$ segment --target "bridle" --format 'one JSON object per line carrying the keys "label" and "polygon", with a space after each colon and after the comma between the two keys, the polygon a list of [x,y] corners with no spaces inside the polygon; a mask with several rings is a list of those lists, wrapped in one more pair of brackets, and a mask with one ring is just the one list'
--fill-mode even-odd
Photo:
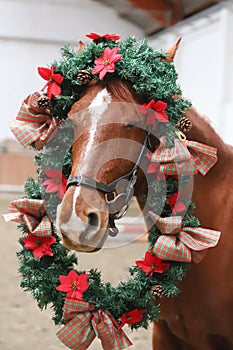
{"label": "bridle", "polygon": [[[95,189],[101,191],[105,196],[105,200],[108,205],[109,209],[109,235],[113,237],[117,235],[119,231],[115,224],[115,220],[122,218],[126,214],[131,200],[134,194],[134,191],[137,180],[138,170],[140,166],[141,161],[147,149],[151,148],[150,139],[151,133],[149,129],[146,133],[145,139],[136,162],[132,170],[128,173],[108,184],[105,184],[84,176],[70,176],[68,179],[66,189],[72,186],[83,186]],[[117,189],[122,188],[120,187],[124,187],[123,191],[118,192]]]}

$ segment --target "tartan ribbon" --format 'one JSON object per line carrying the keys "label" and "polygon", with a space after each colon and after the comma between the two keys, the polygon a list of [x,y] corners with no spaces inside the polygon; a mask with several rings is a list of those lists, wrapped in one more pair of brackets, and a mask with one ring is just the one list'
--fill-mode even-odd
{"label": "tartan ribbon", "polygon": [[51,137],[55,132],[57,128],[57,122],[54,118],[52,119],[49,113],[39,108],[37,102],[40,95],[37,91],[27,97],[23,102],[15,120],[9,122],[9,126],[14,135],[19,142],[22,146],[26,147],[33,144],[37,150],[41,149],[44,145]]}
{"label": "tartan ribbon", "polygon": [[4,215],[5,222],[13,221],[21,224],[25,224],[31,234],[40,237],[52,237],[52,229],[51,222],[45,210],[44,200],[23,198],[21,199],[15,200],[10,203],[9,209],[9,213]]}
{"label": "tartan ribbon", "polygon": [[202,175],[206,175],[207,172],[214,166],[217,161],[217,149],[213,147],[194,141],[185,140],[184,144],[185,143],[195,161],[197,169]]}
{"label": "tartan ribbon", "polygon": [[166,175],[178,175],[182,174],[191,175],[195,173],[196,169],[195,162],[187,148],[183,143],[176,139],[174,141],[174,147],[170,148],[166,147],[164,143],[164,138],[162,137],[159,145],[151,157],[151,162],[156,162],[160,164],[160,171]]}
{"label": "tartan ribbon", "polygon": [[158,238],[152,250],[160,259],[184,262],[189,262],[193,261],[198,264],[204,257],[208,249],[217,245],[221,233],[218,231],[197,227],[182,227],[182,216],[172,216],[163,218],[156,214],[150,211],[149,213],[155,224],[162,233]]}
{"label": "tartan ribbon", "polygon": [[190,175],[195,174],[199,171],[203,176],[213,167],[217,160],[217,150],[210,146],[205,145],[201,143],[190,141],[181,142],[180,140],[174,139],[174,147],[170,148],[165,147],[163,136],[160,140],[160,144],[155,151],[150,157],[150,161],[160,163],[160,171],[166,175]]}
{"label": "tartan ribbon", "polygon": [[119,326],[110,313],[100,310],[94,311],[94,304],[74,299],[66,298],[63,310],[63,316],[66,324],[57,332],[57,336],[64,345],[73,350],[86,350],[97,336],[101,340],[102,346],[104,350],[120,350],[128,347],[132,344],[126,335],[122,330],[119,330]]}

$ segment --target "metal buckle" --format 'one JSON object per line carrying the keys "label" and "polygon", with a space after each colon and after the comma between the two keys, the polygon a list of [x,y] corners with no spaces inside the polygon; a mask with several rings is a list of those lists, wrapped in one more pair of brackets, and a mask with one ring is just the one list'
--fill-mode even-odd
{"label": "metal buckle", "polygon": [[131,188],[134,187],[135,183],[136,185],[137,178],[137,174],[135,174],[137,173],[133,174],[131,179],[130,180],[129,188],[130,186]]}
{"label": "metal buckle", "polygon": [[127,213],[129,205],[129,203],[123,207],[118,213],[114,215],[114,219],[117,220],[121,218]]}
{"label": "metal buckle", "polygon": [[186,136],[182,131],[178,130],[175,132],[178,137],[180,141],[185,141],[186,140]]}
{"label": "metal buckle", "polygon": [[[117,193],[114,191],[110,193],[105,193],[105,200],[107,204],[108,202],[108,204],[113,202],[116,198],[117,197]],[[113,198],[109,199],[108,196],[109,195],[113,195]]]}

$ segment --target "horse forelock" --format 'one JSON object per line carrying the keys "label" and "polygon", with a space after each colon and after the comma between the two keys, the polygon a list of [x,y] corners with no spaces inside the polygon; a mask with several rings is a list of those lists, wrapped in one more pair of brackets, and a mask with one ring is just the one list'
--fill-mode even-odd
{"label": "horse forelock", "polygon": [[126,80],[122,80],[117,77],[112,77],[114,78],[103,80],[105,81],[100,81],[92,80],[82,94],[79,100],[73,104],[69,113],[68,114],[69,117],[72,117],[73,114],[81,110],[88,108],[92,101],[95,97],[97,93],[104,89],[107,89],[108,93],[111,95],[112,101],[117,102],[140,103],[139,104],[144,102],[144,97],[136,93],[130,82]]}
{"label": "horse forelock", "polygon": [[106,85],[105,85],[107,89],[111,95],[113,99],[122,102],[135,103],[135,102],[140,104],[140,103],[144,102],[144,97],[136,93],[130,82],[126,80],[122,80],[118,78],[114,78],[106,82]]}

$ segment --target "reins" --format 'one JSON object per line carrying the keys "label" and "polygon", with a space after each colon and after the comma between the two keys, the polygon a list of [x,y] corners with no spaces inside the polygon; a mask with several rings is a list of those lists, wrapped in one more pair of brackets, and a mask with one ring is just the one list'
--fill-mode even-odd
{"label": "reins", "polygon": [[[109,235],[113,237],[117,235],[119,231],[115,224],[115,220],[122,218],[127,212],[132,198],[134,194],[134,191],[137,180],[138,170],[140,166],[141,161],[144,154],[150,145],[150,135],[151,133],[149,129],[146,133],[145,139],[136,162],[132,170],[128,173],[108,184],[103,183],[87,177],[79,175],[77,176],[70,176],[68,179],[66,189],[72,186],[83,186],[98,190],[105,194],[105,200],[108,205],[109,213]],[[125,189],[122,191],[118,192],[118,189],[122,187]]]}

